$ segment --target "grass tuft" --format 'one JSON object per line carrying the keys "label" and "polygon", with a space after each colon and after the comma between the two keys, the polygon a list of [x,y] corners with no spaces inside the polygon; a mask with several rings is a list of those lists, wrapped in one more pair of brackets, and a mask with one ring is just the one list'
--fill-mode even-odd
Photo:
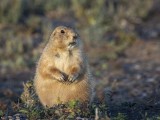
{"label": "grass tuft", "polygon": [[19,112],[24,115],[29,119],[76,119],[77,117],[82,118],[90,118],[90,119],[95,117],[95,109],[97,108],[99,109],[100,117],[105,116],[108,114],[104,114],[106,110],[107,106],[104,104],[95,104],[97,103],[89,104],[88,102],[84,103],[78,102],[80,101],[73,100],[65,104],[60,104],[56,105],[51,108],[44,107],[41,105],[39,100],[35,92],[33,85],[33,81],[29,81],[25,84],[24,85],[24,91],[22,95],[21,96],[22,103],[20,103],[19,107],[17,112]]}

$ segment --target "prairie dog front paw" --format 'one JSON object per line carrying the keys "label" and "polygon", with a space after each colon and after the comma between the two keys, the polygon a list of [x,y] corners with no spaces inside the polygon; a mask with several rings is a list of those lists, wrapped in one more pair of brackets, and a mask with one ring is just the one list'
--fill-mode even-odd
{"label": "prairie dog front paw", "polygon": [[75,79],[77,79],[79,74],[73,74],[68,76],[68,80],[69,82],[73,82],[77,80]]}
{"label": "prairie dog front paw", "polygon": [[54,75],[54,78],[61,82],[65,82],[67,77],[66,76],[65,74],[60,73],[56,75]]}

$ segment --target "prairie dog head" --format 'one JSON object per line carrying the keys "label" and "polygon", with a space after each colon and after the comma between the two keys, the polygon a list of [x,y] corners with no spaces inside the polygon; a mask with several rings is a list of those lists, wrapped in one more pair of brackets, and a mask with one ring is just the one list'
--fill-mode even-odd
{"label": "prairie dog head", "polygon": [[73,50],[74,49],[79,48],[80,44],[80,42],[81,42],[78,34],[72,29],[68,27],[62,26],[60,26],[56,28],[55,29],[52,34],[51,36],[51,40],[52,38],[55,46],[56,44],[56,47],[63,49],[69,50]]}

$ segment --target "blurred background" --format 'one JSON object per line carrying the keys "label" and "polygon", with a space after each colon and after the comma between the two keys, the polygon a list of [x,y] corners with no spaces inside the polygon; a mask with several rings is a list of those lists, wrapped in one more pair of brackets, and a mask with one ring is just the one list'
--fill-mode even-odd
{"label": "blurred background", "polygon": [[126,0],[99,0],[95,1],[87,0],[22,0],[1,0],[0,3],[0,109],[6,109],[8,105],[13,102],[17,102],[21,93],[23,92],[23,83],[29,80],[32,80],[34,76],[36,63],[42,51],[48,40],[51,33],[56,26],[63,25],[72,26],[77,29],[82,39],[85,43],[85,47],[94,77],[97,83],[96,87],[97,95],[100,100],[105,100],[104,95],[108,90],[110,101],[114,102],[133,101],[144,102],[148,104],[158,104],[160,101],[160,28],[160,0],[136,0],[132,1]]}

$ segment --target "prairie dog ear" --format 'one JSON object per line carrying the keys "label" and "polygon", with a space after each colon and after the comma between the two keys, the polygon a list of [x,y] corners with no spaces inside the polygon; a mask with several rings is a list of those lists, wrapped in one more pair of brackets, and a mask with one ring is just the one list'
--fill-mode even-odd
{"label": "prairie dog ear", "polygon": [[56,31],[53,31],[50,36],[50,40],[51,38],[53,40],[55,37]]}
{"label": "prairie dog ear", "polygon": [[55,29],[52,34],[53,38],[54,37],[56,33]]}

